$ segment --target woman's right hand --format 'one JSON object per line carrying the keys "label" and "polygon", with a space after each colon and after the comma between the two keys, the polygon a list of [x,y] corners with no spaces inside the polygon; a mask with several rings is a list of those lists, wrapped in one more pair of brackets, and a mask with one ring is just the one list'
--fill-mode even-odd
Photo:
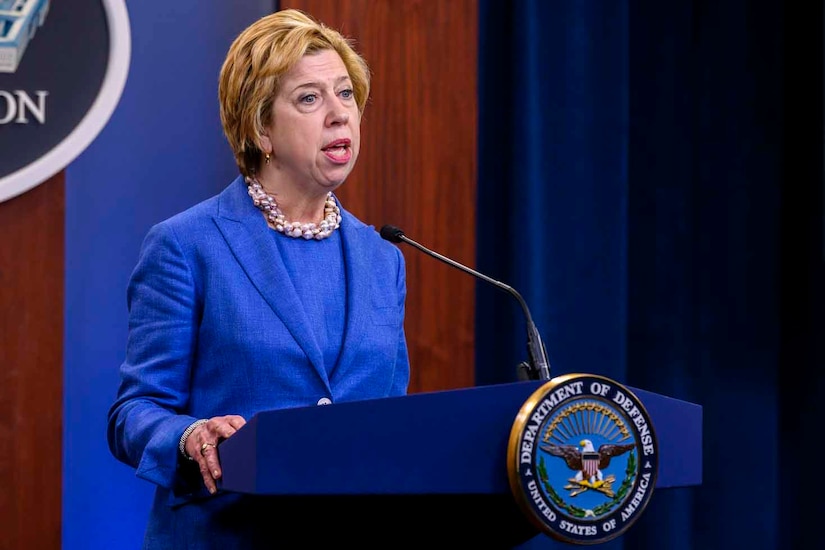
{"label": "woman's right hand", "polygon": [[217,450],[217,446],[224,440],[230,437],[247,422],[240,415],[228,415],[210,418],[206,423],[200,425],[186,438],[185,447],[186,454],[198,463],[205,486],[212,495],[218,490],[216,482],[221,476],[222,472]]}

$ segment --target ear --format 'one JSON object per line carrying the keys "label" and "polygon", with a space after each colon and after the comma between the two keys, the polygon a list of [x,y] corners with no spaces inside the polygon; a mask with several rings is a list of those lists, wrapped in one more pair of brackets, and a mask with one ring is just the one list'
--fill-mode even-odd
{"label": "ear", "polygon": [[259,147],[261,151],[265,154],[273,152],[273,148],[272,143],[267,133],[265,132],[259,136]]}

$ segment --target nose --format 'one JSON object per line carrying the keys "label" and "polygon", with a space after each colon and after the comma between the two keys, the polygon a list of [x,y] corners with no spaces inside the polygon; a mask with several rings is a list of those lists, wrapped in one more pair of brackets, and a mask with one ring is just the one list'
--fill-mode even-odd
{"label": "nose", "polygon": [[345,107],[340,105],[336,105],[327,115],[326,122],[327,126],[331,126],[342,125],[348,123],[350,115],[348,111]]}

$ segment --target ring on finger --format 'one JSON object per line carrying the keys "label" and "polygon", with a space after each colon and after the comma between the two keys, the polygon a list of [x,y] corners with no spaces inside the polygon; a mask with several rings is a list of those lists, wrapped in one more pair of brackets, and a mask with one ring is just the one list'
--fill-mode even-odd
{"label": "ring on finger", "polygon": [[200,450],[202,456],[205,456],[206,452],[207,449],[211,447],[216,447],[216,445],[212,443],[203,443]]}

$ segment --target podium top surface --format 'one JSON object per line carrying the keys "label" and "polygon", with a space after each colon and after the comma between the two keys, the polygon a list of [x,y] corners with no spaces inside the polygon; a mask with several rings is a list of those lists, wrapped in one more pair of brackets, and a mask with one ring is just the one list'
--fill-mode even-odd
{"label": "podium top surface", "polygon": [[[275,495],[387,495],[478,494],[501,495],[510,493],[506,463],[507,445],[514,420],[525,401],[546,382],[529,381],[311,407],[267,411],[257,414],[231,438],[222,443],[219,449],[224,472],[221,489],[242,493]],[[700,484],[702,475],[702,408],[698,405],[627,386],[640,399],[651,418],[658,441],[660,462],[656,488],[684,487]]]}

